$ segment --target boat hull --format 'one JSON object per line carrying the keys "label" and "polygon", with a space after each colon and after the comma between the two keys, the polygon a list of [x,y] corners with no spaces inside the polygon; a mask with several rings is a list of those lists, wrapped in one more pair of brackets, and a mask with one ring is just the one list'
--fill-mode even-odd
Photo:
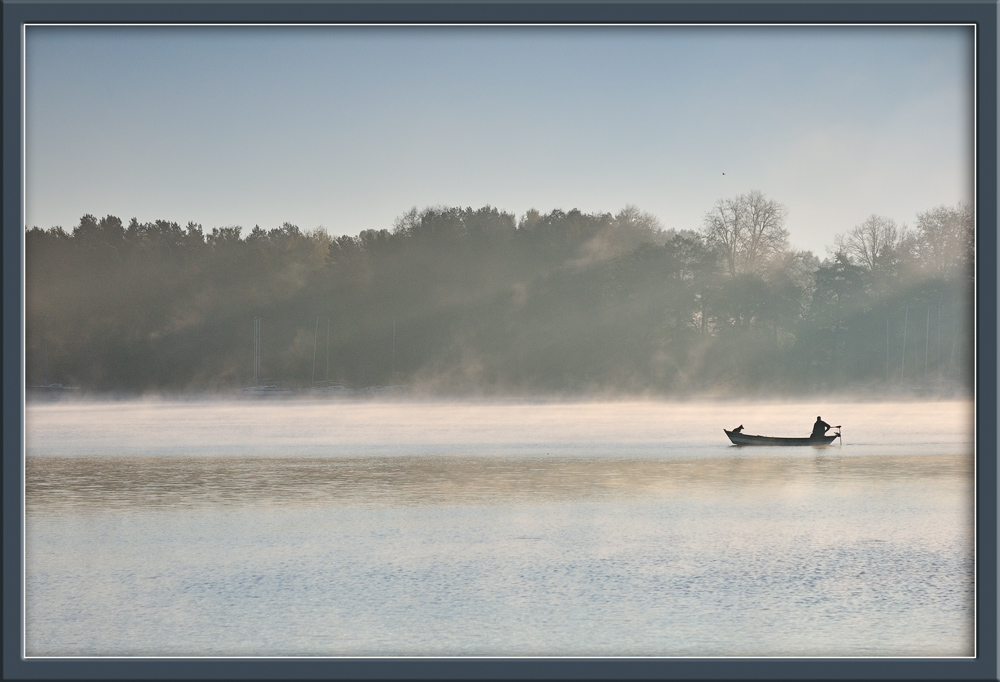
{"label": "boat hull", "polygon": [[794,438],[772,437],[737,433],[723,429],[724,431],[734,445],[745,446],[745,445],[766,446],[825,446],[830,444],[840,435],[825,436],[817,438]]}

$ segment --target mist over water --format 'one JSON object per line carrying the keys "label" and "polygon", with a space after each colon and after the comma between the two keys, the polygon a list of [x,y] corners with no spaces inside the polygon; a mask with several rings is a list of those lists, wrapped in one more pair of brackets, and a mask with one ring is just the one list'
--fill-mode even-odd
{"label": "mist over water", "polygon": [[356,457],[414,455],[533,455],[690,457],[723,455],[731,452],[723,430],[744,424],[746,433],[783,436],[808,436],[816,415],[843,428],[846,445],[841,454],[862,454],[875,447],[880,452],[952,454],[972,451],[972,407],[967,401],[762,403],[732,401],[575,403],[569,402],[370,402],[266,400],[260,401],[215,401],[80,402],[29,406],[26,418],[26,447],[28,456],[265,456]]}
{"label": "mist over water", "polygon": [[[26,417],[27,655],[306,655],[973,656],[974,593],[972,404],[968,401],[875,403],[620,402],[616,403],[241,401],[29,404]],[[806,436],[816,415],[843,427],[846,443],[824,448],[735,448],[721,431],[742,424],[748,434]]]}

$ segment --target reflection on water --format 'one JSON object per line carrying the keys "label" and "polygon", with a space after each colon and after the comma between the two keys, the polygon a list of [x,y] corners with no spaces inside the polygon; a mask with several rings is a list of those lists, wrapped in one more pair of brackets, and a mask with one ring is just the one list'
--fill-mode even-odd
{"label": "reflection on water", "polygon": [[[32,406],[26,423],[26,648],[28,655],[217,656],[491,655],[512,656],[969,656],[974,654],[973,462],[969,403],[838,405],[668,404],[548,405],[306,404],[194,403]],[[817,414],[846,427],[843,448],[735,448],[724,441],[723,426],[787,435],[808,427]]]}
{"label": "reflection on water", "polygon": [[911,479],[932,487],[956,480],[971,482],[972,458],[959,456],[884,457],[839,457],[833,449],[819,450],[807,457],[762,457],[754,451],[737,450],[728,458],[635,460],[615,459],[439,457],[351,458],[185,458],[145,457],[27,458],[27,509],[31,515],[138,508],[176,508],[214,506],[435,505],[508,504],[667,496],[671,497],[746,493],[780,495],[821,479],[825,487],[848,483],[877,485],[882,493]]}

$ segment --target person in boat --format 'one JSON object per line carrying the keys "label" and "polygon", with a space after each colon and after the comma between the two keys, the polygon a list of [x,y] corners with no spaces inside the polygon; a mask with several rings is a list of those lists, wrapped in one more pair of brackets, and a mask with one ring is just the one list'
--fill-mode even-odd
{"label": "person in boat", "polygon": [[832,427],[822,420],[821,416],[818,416],[811,433],[811,438],[819,438],[825,436],[827,431]]}

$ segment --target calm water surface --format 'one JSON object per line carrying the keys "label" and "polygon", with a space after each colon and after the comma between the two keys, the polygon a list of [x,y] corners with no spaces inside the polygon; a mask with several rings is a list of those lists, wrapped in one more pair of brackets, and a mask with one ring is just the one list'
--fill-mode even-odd
{"label": "calm water surface", "polygon": [[[968,402],[783,405],[725,403],[489,404],[333,402],[187,402],[29,404],[26,420],[26,646],[28,655],[291,655],[970,656],[973,652],[974,601],[972,407]],[[734,448],[721,431],[743,423],[748,434],[807,435],[816,414],[844,426],[845,444],[828,448]]]}

